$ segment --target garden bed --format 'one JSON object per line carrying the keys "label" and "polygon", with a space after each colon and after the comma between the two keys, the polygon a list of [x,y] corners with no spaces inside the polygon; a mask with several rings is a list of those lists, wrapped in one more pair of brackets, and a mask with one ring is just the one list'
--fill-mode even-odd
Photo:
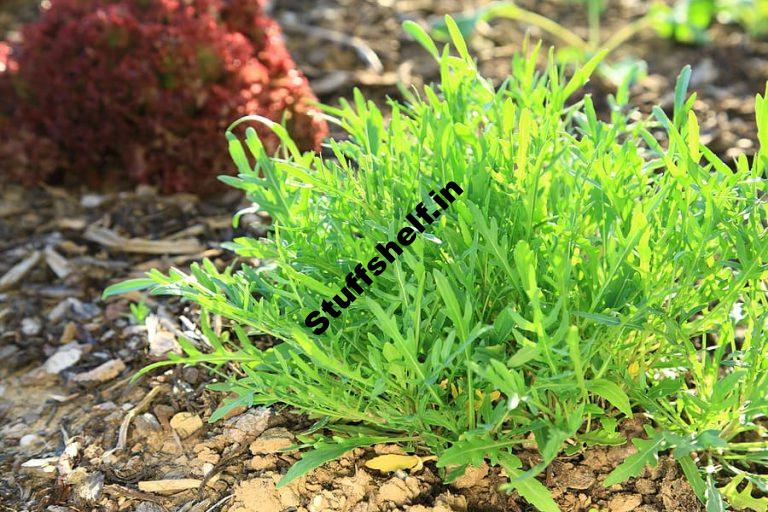
{"label": "garden bed", "polygon": [[[421,469],[382,473],[364,466],[375,455],[397,451],[391,444],[355,450],[279,491],[273,485],[298,458],[298,452],[280,452],[312,423],[286,409],[234,410],[221,423],[206,423],[224,397],[204,388],[210,378],[199,368],[154,372],[131,382],[133,373],[177,346],[179,335],[199,336],[199,310],[175,299],[147,298],[150,316],[129,309],[143,296],[104,300],[99,297],[107,285],[152,268],[182,267],[208,256],[222,269],[234,256],[218,247],[238,234],[263,235],[267,221],[248,214],[234,231],[230,216],[244,205],[239,194],[230,192],[205,202],[191,195],[161,196],[149,188],[119,192],[92,192],[44,188],[31,191],[7,186],[0,197],[0,292],[0,354],[5,364],[0,371],[0,469],[0,502],[5,510],[92,510],[276,512],[286,510],[402,510],[420,512],[530,510],[521,498],[495,491],[504,478],[498,472],[481,466],[450,486],[441,481],[433,461],[425,461]],[[348,95],[355,85],[383,103],[386,95],[397,95],[397,81],[412,85],[435,80],[437,69],[420,48],[401,33],[402,19],[420,20],[458,10],[460,2],[394,1],[307,2],[287,0],[275,8],[295,57],[325,103]],[[639,37],[624,52],[646,59],[650,74],[634,89],[631,102],[647,113],[654,104],[671,107],[675,77],[685,64],[693,66],[691,88],[700,94],[695,108],[700,115],[702,142],[727,159],[755,152],[754,99],[768,73],[768,43],[751,40],[738,30],[718,26],[710,46],[682,46],[650,36]],[[634,447],[592,448],[587,455],[561,456],[546,470],[544,481],[563,510],[660,511],[691,511],[703,509],[674,462],[665,458],[638,478],[605,489],[601,483]],[[519,25],[510,22],[494,22],[475,47],[483,72],[500,81],[509,73],[508,59],[524,32]],[[608,11],[605,28],[607,32],[643,10],[642,2],[624,2]],[[551,16],[570,26],[584,25],[584,19],[570,9],[544,4]],[[619,427],[630,438],[644,434],[639,415]],[[589,85],[598,105],[610,87],[597,80]],[[535,463],[535,451],[518,453],[523,461]],[[360,39],[338,41],[337,34],[353,34]],[[379,56],[381,66],[370,59],[369,48]]]}

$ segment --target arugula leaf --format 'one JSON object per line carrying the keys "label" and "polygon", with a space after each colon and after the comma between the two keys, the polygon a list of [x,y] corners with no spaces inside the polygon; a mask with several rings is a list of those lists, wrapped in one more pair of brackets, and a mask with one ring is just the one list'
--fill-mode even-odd
{"label": "arugula leaf", "polygon": [[753,482],[748,482],[744,488],[739,492],[738,487],[746,477],[743,473],[734,477],[727,485],[719,489],[720,493],[727,498],[730,505],[736,510],[750,510],[756,512],[768,512],[768,497],[756,498],[752,496],[753,486]]}
{"label": "arugula leaf", "polygon": [[629,398],[623,390],[614,382],[604,379],[594,379],[586,382],[586,386],[589,391],[605,399],[620,411],[628,417],[632,417],[632,408],[630,404]]}
{"label": "arugula leaf", "polygon": [[540,482],[535,477],[531,476],[520,479],[524,472],[519,469],[521,465],[519,459],[510,457],[505,455],[500,455],[498,461],[510,478],[510,483],[501,485],[502,490],[515,490],[522,497],[541,512],[560,512],[560,509],[554,500],[550,491]]}
{"label": "arugula leaf", "polygon": [[637,448],[637,452],[629,456],[607,476],[604,482],[604,487],[609,487],[640,475],[647,465],[653,467],[657,465],[659,452],[665,448],[665,441],[663,435],[660,433],[648,439],[633,439],[632,442]]}
{"label": "arugula leaf", "polygon": [[277,488],[284,487],[296,479],[307,474],[314,469],[330,461],[337,459],[350,450],[364,446],[369,446],[391,440],[386,437],[370,437],[362,436],[360,437],[341,440],[331,443],[324,441],[317,443],[311,451],[303,453],[300,460],[292,466],[277,484]]}

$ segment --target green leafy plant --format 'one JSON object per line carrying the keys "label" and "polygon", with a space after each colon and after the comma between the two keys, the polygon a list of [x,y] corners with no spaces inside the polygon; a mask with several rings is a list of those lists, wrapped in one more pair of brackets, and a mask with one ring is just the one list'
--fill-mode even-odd
{"label": "green leafy plant", "polygon": [[686,43],[703,43],[709,41],[708,29],[716,20],[728,23],[737,23],[743,26],[753,35],[759,36],[768,33],[768,1],[764,0],[676,0],[671,6],[661,3],[653,5],[652,14],[656,21],[655,26],[660,35]]}
{"label": "green leafy plant", "polygon": [[150,308],[147,306],[145,301],[143,299],[137,303],[131,303],[129,306],[130,316],[134,323],[139,324],[143,324],[145,320],[151,312]]}
{"label": "green leafy plant", "polygon": [[[213,422],[237,405],[286,404],[318,421],[301,440],[309,450],[281,481],[282,485],[352,448],[385,442],[401,443],[408,451],[434,454],[447,482],[484,460],[503,468],[510,479],[506,485],[543,512],[559,508],[537,476],[560,452],[577,453],[593,446],[626,443],[617,426],[622,419],[645,411],[648,436],[634,441],[639,450],[610,474],[607,485],[636,475],[662,452],[671,451],[703,501],[750,505],[752,487],[737,489],[745,479],[763,489],[768,448],[764,419],[768,389],[765,288],[768,249],[765,172],[768,156],[768,105],[758,96],[759,152],[751,162],[741,158],[732,170],[700,142],[693,97],[687,95],[689,67],[679,76],[671,115],[655,108],[651,119],[631,123],[626,115],[627,87],[618,90],[610,120],[599,120],[589,95],[571,105],[567,100],[584,85],[604,54],[599,54],[568,78],[552,60],[543,72],[537,71],[538,45],[514,57],[510,78],[497,87],[480,75],[454,20],[445,23],[456,54],[438,47],[422,28],[410,22],[404,26],[440,64],[441,82],[392,104],[388,123],[379,108],[356,91],[353,100],[324,110],[349,136],[328,141],[329,158],[299,150],[281,126],[256,116],[238,122],[265,122],[283,142],[283,155],[269,158],[252,127],[241,141],[228,131],[230,151],[240,175],[220,179],[245,191],[255,205],[269,213],[274,222],[266,239],[239,238],[228,245],[245,263],[221,271],[208,261],[114,286],[107,295],[148,287],[153,293],[177,295],[200,304],[206,345],[181,340],[185,354],[147,367],[144,371],[170,364],[205,364],[221,375],[213,389],[234,393],[211,418]],[[428,193],[453,180],[466,192],[320,337],[303,325],[304,316],[337,293],[336,286],[357,263],[368,259],[376,243],[392,239],[415,203],[432,204]],[[528,468],[517,455],[533,436],[541,461]],[[217,336],[208,325],[209,313],[229,318],[232,328]],[[275,344],[258,350],[251,339],[266,336]],[[223,371],[226,362],[240,365],[236,374]]]}

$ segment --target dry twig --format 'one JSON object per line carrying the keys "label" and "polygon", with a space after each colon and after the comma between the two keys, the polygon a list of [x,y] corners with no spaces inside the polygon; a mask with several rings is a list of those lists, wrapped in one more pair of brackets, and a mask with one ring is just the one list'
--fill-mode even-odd
{"label": "dry twig", "polygon": [[133,408],[127,413],[119,429],[117,446],[105,454],[110,454],[124,449],[126,445],[128,430],[131,422],[134,417],[144,411],[158,394],[168,391],[168,386],[164,385],[161,385],[154,388]]}
{"label": "dry twig", "polygon": [[295,16],[283,15],[280,19],[281,26],[285,29],[299,32],[347,46],[354,49],[362,61],[366,64],[370,71],[377,73],[381,73],[384,69],[382,62],[374,50],[365,41],[358,37],[354,36],[350,36],[340,32],[321,27],[311,25],[307,25],[296,20]]}
{"label": "dry twig", "polygon": [[88,227],[83,236],[88,240],[99,244],[110,249],[126,252],[150,254],[188,254],[201,252],[205,249],[197,239],[162,240],[158,241],[139,238],[129,238],[121,236],[112,230],[107,228],[92,225]]}

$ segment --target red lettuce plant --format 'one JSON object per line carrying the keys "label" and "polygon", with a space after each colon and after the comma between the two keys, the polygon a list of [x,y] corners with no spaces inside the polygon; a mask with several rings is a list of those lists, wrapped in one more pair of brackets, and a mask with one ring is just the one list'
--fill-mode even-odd
{"label": "red lettuce plant", "polygon": [[[5,143],[0,144],[1,165],[13,177],[27,183],[55,178],[95,184],[127,177],[136,182],[156,184],[165,192],[210,189],[210,178],[230,169],[223,132],[232,119],[255,113],[285,124],[302,149],[316,149],[327,132],[326,123],[313,115],[313,97],[305,77],[297,70],[283,43],[279,26],[263,12],[265,0],[54,0],[39,20],[24,27],[21,44],[0,46],[0,136]],[[269,151],[277,148],[277,138],[266,129],[261,134]]]}

